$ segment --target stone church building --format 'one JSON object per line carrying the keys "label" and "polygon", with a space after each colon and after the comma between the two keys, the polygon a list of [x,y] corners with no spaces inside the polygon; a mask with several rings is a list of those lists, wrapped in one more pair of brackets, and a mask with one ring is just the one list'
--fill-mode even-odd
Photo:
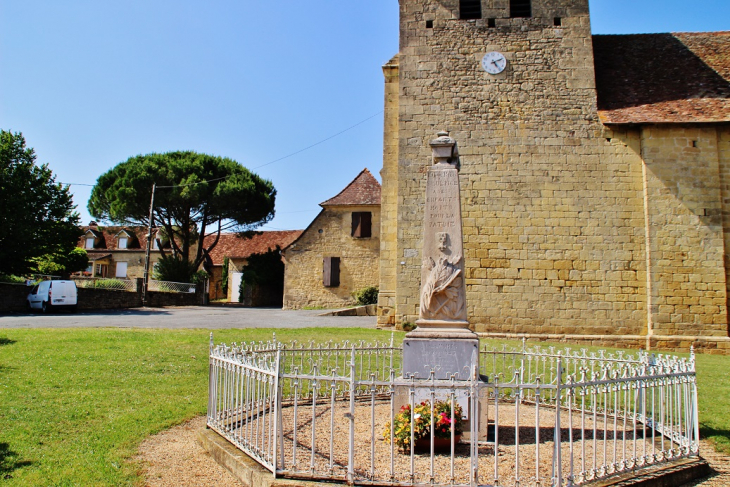
{"label": "stone church building", "polygon": [[524,336],[620,346],[687,349],[691,343],[704,350],[730,350],[728,334],[728,299],[730,235],[730,32],[629,35],[591,35],[588,0],[400,0],[400,52],[384,66],[385,82],[384,162],[382,172],[379,321],[381,325],[415,322],[418,316],[426,170],[432,162],[429,141],[444,129],[458,142],[468,316],[473,329],[488,336]]}

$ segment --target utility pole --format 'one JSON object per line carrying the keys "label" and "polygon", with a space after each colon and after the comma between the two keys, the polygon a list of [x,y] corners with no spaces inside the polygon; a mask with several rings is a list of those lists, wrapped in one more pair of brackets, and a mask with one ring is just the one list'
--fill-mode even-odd
{"label": "utility pole", "polygon": [[146,247],[145,262],[143,280],[142,301],[142,305],[145,306],[147,301],[149,276],[150,255],[152,239],[152,232],[154,215],[153,215],[155,194],[156,188],[156,183],[153,183],[149,217],[149,221]]}

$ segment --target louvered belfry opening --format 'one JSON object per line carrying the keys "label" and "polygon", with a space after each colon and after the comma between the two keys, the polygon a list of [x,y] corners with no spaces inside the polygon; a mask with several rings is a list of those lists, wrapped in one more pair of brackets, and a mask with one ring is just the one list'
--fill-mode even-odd
{"label": "louvered belfry opening", "polygon": [[460,19],[464,20],[473,19],[481,19],[481,0],[460,0]]}
{"label": "louvered belfry opening", "polygon": [[532,17],[531,8],[531,0],[510,0],[510,17],[514,18],[527,17]]}

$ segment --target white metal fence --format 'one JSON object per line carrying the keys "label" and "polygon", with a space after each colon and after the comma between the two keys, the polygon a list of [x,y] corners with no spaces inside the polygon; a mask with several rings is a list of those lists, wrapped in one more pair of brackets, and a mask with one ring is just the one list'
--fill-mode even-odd
{"label": "white metal fence", "polygon": [[[444,380],[422,379],[398,377],[403,353],[391,343],[285,344],[275,341],[232,346],[214,345],[211,334],[208,425],[279,477],[346,481],[360,485],[489,485],[512,486],[538,485],[567,486],[588,484],[605,478],[686,457],[698,455],[698,417],[693,352],[688,359],[659,355],[575,351],[541,347],[499,348],[484,347],[480,352],[480,370],[473,370],[468,380]],[[432,411],[438,397],[463,403],[469,419],[462,443],[451,442],[444,453],[436,451],[432,432],[429,449],[419,453],[416,448],[400,449],[393,443],[394,419],[402,404],[410,405],[411,425],[416,421],[414,406],[424,399]]]}
{"label": "white metal fence", "polygon": [[115,278],[85,278],[75,277],[73,279],[78,288],[89,288],[113,290],[132,292],[136,292],[137,290],[135,280]]}
{"label": "white metal fence", "polygon": [[148,290],[158,292],[183,293],[195,293],[196,285],[189,283],[182,283],[166,281],[148,280]]}

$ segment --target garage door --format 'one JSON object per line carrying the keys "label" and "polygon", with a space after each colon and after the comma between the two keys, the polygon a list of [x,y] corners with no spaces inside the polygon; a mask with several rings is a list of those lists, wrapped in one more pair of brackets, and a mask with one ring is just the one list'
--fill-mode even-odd
{"label": "garage door", "polygon": [[242,278],[242,272],[233,272],[231,275],[231,287],[230,291],[231,297],[230,302],[239,302],[239,296],[240,286]]}

